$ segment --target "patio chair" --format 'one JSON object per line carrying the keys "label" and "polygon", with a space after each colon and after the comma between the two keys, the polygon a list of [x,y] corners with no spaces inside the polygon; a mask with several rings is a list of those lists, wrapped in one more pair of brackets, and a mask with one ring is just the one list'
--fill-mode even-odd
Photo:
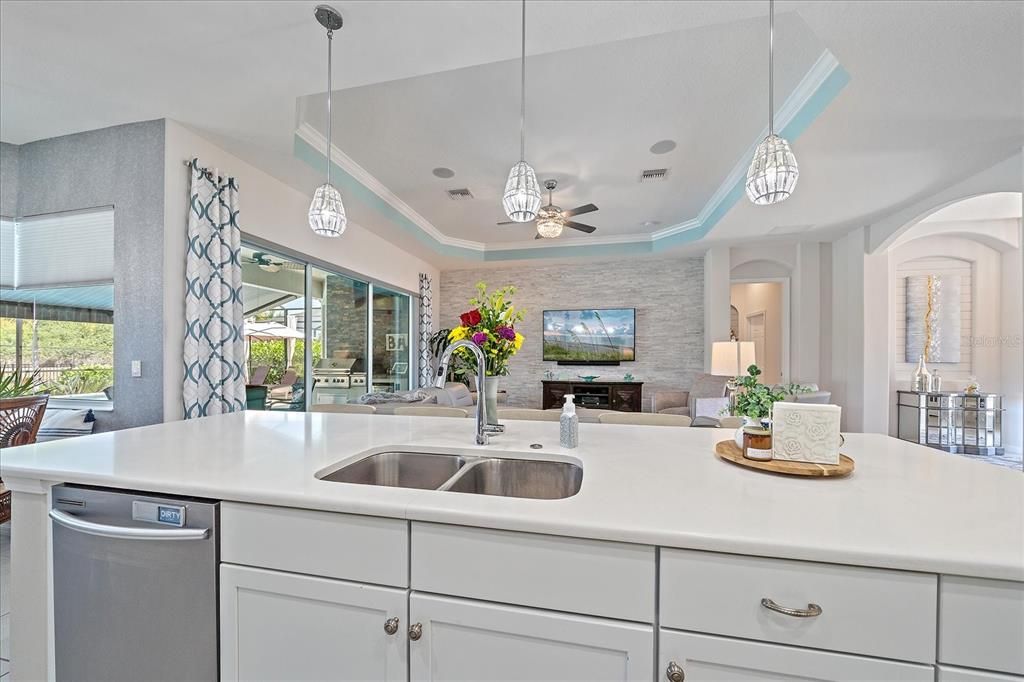
{"label": "patio chair", "polygon": [[256,367],[252,372],[247,383],[250,385],[264,385],[270,369],[269,365],[264,364]]}
{"label": "patio chair", "polygon": [[293,369],[288,368],[283,374],[279,383],[271,386],[268,389],[269,398],[273,401],[290,401],[294,387],[297,381],[297,372]]}
{"label": "patio chair", "polygon": [[[48,395],[0,399],[0,448],[31,444],[35,442],[47,403]],[[0,524],[9,521],[11,517],[11,493],[0,479]]]}

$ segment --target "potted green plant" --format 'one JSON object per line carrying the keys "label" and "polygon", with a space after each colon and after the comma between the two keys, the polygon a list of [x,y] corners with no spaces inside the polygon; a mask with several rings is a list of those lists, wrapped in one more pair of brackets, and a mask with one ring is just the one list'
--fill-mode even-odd
{"label": "potted green plant", "polygon": [[[785,395],[782,390],[760,383],[758,378],[763,372],[755,365],[750,365],[747,369],[747,376],[737,378],[736,382],[738,387],[734,397],[733,414],[744,418],[745,426],[753,426],[758,425],[764,420],[770,419],[773,404],[783,399]],[[742,448],[743,434],[743,426],[735,432],[738,445]]]}

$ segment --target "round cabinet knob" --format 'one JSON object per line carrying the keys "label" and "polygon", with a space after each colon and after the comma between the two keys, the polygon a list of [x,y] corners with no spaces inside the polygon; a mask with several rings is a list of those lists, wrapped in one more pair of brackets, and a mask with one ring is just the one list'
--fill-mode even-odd
{"label": "round cabinet knob", "polygon": [[674,661],[670,661],[666,670],[666,678],[671,682],[684,682],[685,676],[683,669]]}
{"label": "round cabinet knob", "polygon": [[416,623],[410,626],[408,634],[410,640],[417,641],[421,638],[422,634],[422,627],[421,623]]}
{"label": "round cabinet knob", "polygon": [[384,629],[385,633],[389,635],[393,635],[397,633],[399,626],[400,621],[398,617],[393,617],[386,620],[384,625]]}

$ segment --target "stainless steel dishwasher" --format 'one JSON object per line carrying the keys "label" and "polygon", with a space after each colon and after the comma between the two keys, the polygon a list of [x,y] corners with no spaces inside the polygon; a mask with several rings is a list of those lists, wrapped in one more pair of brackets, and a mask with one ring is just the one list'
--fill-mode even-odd
{"label": "stainless steel dishwasher", "polygon": [[218,679],[218,503],[210,500],[169,497],[72,485],[57,485],[52,492],[54,622],[56,679],[80,682],[161,681],[209,681]]}

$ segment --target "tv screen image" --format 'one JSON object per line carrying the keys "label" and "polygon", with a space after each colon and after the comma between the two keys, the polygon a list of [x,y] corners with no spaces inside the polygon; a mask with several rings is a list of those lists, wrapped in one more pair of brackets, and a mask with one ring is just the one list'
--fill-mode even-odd
{"label": "tv screen image", "polygon": [[635,359],[635,309],[616,309],[548,310],[543,312],[543,359],[547,361],[578,362],[608,362],[631,361]]}

